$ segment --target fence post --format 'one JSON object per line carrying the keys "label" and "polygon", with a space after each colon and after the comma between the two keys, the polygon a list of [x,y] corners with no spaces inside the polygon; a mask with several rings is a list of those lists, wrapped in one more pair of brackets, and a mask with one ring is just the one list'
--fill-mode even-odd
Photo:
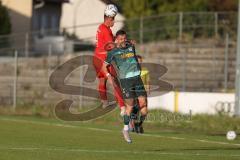
{"label": "fence post", "polygon": [[224,60],[225,58],[224,69],[224,90],[227,91],[228,87],[228,63],[229,49],[229,35],[227,32],[226,36],[225,45],[225,56]]}
{"label": "fence post", "polygon": [[48,77],[50,77],[51,67],[51,63],[52,49],[52,44],[49,44],[48,47],[48,61],[47,59],[48,65]]}
{"label": "fence post", "polygon": [[240,43],[239,45],[240,41],[240,1],[238,1],[238,21],[237,38],[237,48],[236,59],[237,57],[236,62],[236,69],[235,86],[235,102],[234,111],[234,115],[239,117],[240,115]]}
{"label": "fence post", "polygon": [[140,27],[139,34],[140,38],[139,36],[140,43],[140,46],[142,46],[143,42],[143,16],[141,16],[140,19]]}
{"label": "fence post", "polygon": [[[79,104],[79,109],[82,109],[84,104],[83,101],[84,100],[83,97],[83,93],[84,95],[83,89],[80,89]],[[83,77],[84,71],[84,69],[82,65],[80,68],[80,77],[79,78],[80,82],[79,80],[80,86],[81,86],[85,85],[83,84],[84,80],[83,79],[84,75]],[[80,60],[81,64],[85,63],[84,62],[83,59],[83,55],[81,53]]]}
{"label": "fence post", "polygon": [[29,35],[30,34],[26,33],[25,38],[25,57],[28,57],[29,55]]}
{"label": "fence post", "polygon": [[179,40],[182,40],[182,36],[183,26],[183,12],[180,12],[179,15]]}
{"label": "fence post", "polygon": [[215,12],[214,16],[215,14],[215,38],[219,37],[218,36],[218,12]]}
{"label": "fence post", "polygon": [[[213,76],[213,80],[216,81],[217,81],[216,72],[216,67],[217,63],[216,58],[216,44],[214,44],[212,48],[213,50],[212,55],[213,53],[212,61],[213,59],[213,72],[214,72],[212,76]],[[212,89],[214,89],[213,87]]]}
{"label": "fence post", "polygon": [[18,52],[19,51],[15,50],[14,55],[14,77],[13,92],[13,110],[15,111],[17,103],[17,78],[18,70],[17,72],[18,68]]}
{"label": "fence post", "polygon": [[[186,91],[186,82],[187,78],[186,71],[186,60],[187,58],[186,55],[187,57],[186,53],[188,53],[188,49],[184,49],[187,51],[182,52],[182,62],[183,60],[182,65],[182,77],[183,75],[182,80],[182,91]],[[180,47],[182,47],[181,45]]]}

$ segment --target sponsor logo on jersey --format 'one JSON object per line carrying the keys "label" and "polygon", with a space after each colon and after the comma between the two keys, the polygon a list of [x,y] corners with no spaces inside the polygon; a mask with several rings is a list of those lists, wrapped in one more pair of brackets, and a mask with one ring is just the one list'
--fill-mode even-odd
{"label": "sponsor logo on jersey", "polygon": [[122,54],[121,57],[122,59],[134,57],[134,53],[128,52],[130,53]]}
{"label": "sponsor logo on jersey", "polygon": [[129,49],[129,52],[133,52],[133,48],[131,46]]}

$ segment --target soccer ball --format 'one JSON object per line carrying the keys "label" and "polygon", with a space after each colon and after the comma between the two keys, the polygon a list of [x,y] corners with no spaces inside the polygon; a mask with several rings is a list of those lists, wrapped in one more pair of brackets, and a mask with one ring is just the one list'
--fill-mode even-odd
{"label": "soccer ball", "polygon": [[117,14],[118,10],[116,6],[112,4],[108,4],[110,5],[107,5],[106,10],[105,8],[104,14],[109,17],[115,17]]}
{"label": "soccer ball", "polygon": [[237,136],[235,132],[236,131],[228,131],[226,135],[226,138],[229,140],[234,140]]}

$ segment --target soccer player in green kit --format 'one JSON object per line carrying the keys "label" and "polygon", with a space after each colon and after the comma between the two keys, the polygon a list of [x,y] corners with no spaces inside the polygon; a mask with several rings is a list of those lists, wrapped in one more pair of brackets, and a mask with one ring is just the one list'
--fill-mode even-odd
{"label": "soccer player in green kit", "polygon": [[134,99],[138,99],[141,114],[140,119],[139,125],[141,128],[148,111],[147,108],[147,94],[145,90],[144,85],[141,78],[141,72],[140,65],[138,62],[134,46],[130,43],[126,43],[127,37],[126,32],[120,29],[116,34],[116,40],[115,38],[116,47],[107,53],[107,57],[103,66],[103,70],[110,83],[115,85],[116,81],[108,72],[107,67],[108,65],[113,64],[118,74],[118,80],[120,84],[126,108],[126,112],[123,117],[124,125],[122,132],[125,140],[129,143],[133,142],[132,141],[129,135],[129,129],[130,115],[132,111],[134,104]]}

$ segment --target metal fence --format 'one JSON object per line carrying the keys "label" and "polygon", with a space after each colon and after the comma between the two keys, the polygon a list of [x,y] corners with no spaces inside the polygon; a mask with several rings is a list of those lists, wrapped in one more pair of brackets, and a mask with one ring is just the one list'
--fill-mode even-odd
{"label": "metal fence", "polygon": [[[220,91],[227,92],[234,89],[235,71],[236,36],[237,14],[233,12],[223,13],[212,13],[199,12],[195,13],[171,13],[167,14],[128,20],[124,21],[124,27],[128,33],[130,38],[134,39],[138,42],[137,46],[139,54],[143,55],[145,61],[159,63],[168,67],[168,72],[161,78],[175,85],[175,90],[188,91]],[[48,79],[51,72],[59,65],[65,62],[75,56],[86,53],[93,54],[93,44],[87,42],[88,39],[75,39],[74,35],[68,35],[67,32],[73,29],[77,31],[89,26],[85,25],[52,31],[52,30],[41,32],[22,33],[4,36],[0,36],[0,77],[1,87],[0,95],[1,105],[12,105],[16,107],[17,105],[51,103],[55,102],[66,96],[55,92],[49,88]],[[51,43],[47,41],[41,45],[36,45],[36,37],[43,37],[46,35],[59,35],[54,41],[58,43]],[[80,69],[72,76],[72,83],[77,85],[81,83],[79,77],[83,71]],[[83,97],[75,97],[68,94],[67,97],[77,99],[77,105],[83,106]],[[37,54],[36,50],[40,51],[43,47],[42,54]],[[96,26],[100,24],[89,24],[90,26]],[[85,102],[89,101],[86,98]]]}
{"label": "metal fence", "polygon": [[[141,44],[149,42],[170,39],[179,39],[179,40],[199,38],[218,38],[222,39],[228,33],[231,38],[235,40],[236,39],[237,23],[237,12],[181,12],[179,13],[168,13],[154,16],[144,17],[133,19],[123,21],[124,25],[124,29],[128,31],[129,37],[136,40]],[[75,50],[72,47],[74,43],[81,43],[85,44],[89,39],[94,39],[95,31],[90,37],[82,39],[81,38],[77,40],[75,34],[77,31],[81,32],[85,28],[96,28],[100,23],[96,23],[94,24],[89,24],[58,29],[52,30],[48,30],[34,31],[27,33],[20,33],[9,35],[4,36],[0,36],[0,55],[5,55],[12,51],[12,49],[17,49],[22,55],[29,56],[34,55],[39,48],[35,43],[45,43],[40,41],[47,37],[52,35],[56,38],[52,41],[56,41],[62,45],[58,45],[63,52],[67,52],[70,50]]]}
{"label": "metal fence", "polygon": [[230,34],[231,38],[236,38],[237,22],[237,13],[233,12],[182,12],[178,13],[171,13],[165,14],[158,16],[142,17],[138,19],[129,20],[125,22],[125,27],[130,33],[131,37],[138,40],[141,43],[145,43],[150,41],[170,39],[174,39],[195,38],[203,37],[210,38],[224,38],[226,33]]}

